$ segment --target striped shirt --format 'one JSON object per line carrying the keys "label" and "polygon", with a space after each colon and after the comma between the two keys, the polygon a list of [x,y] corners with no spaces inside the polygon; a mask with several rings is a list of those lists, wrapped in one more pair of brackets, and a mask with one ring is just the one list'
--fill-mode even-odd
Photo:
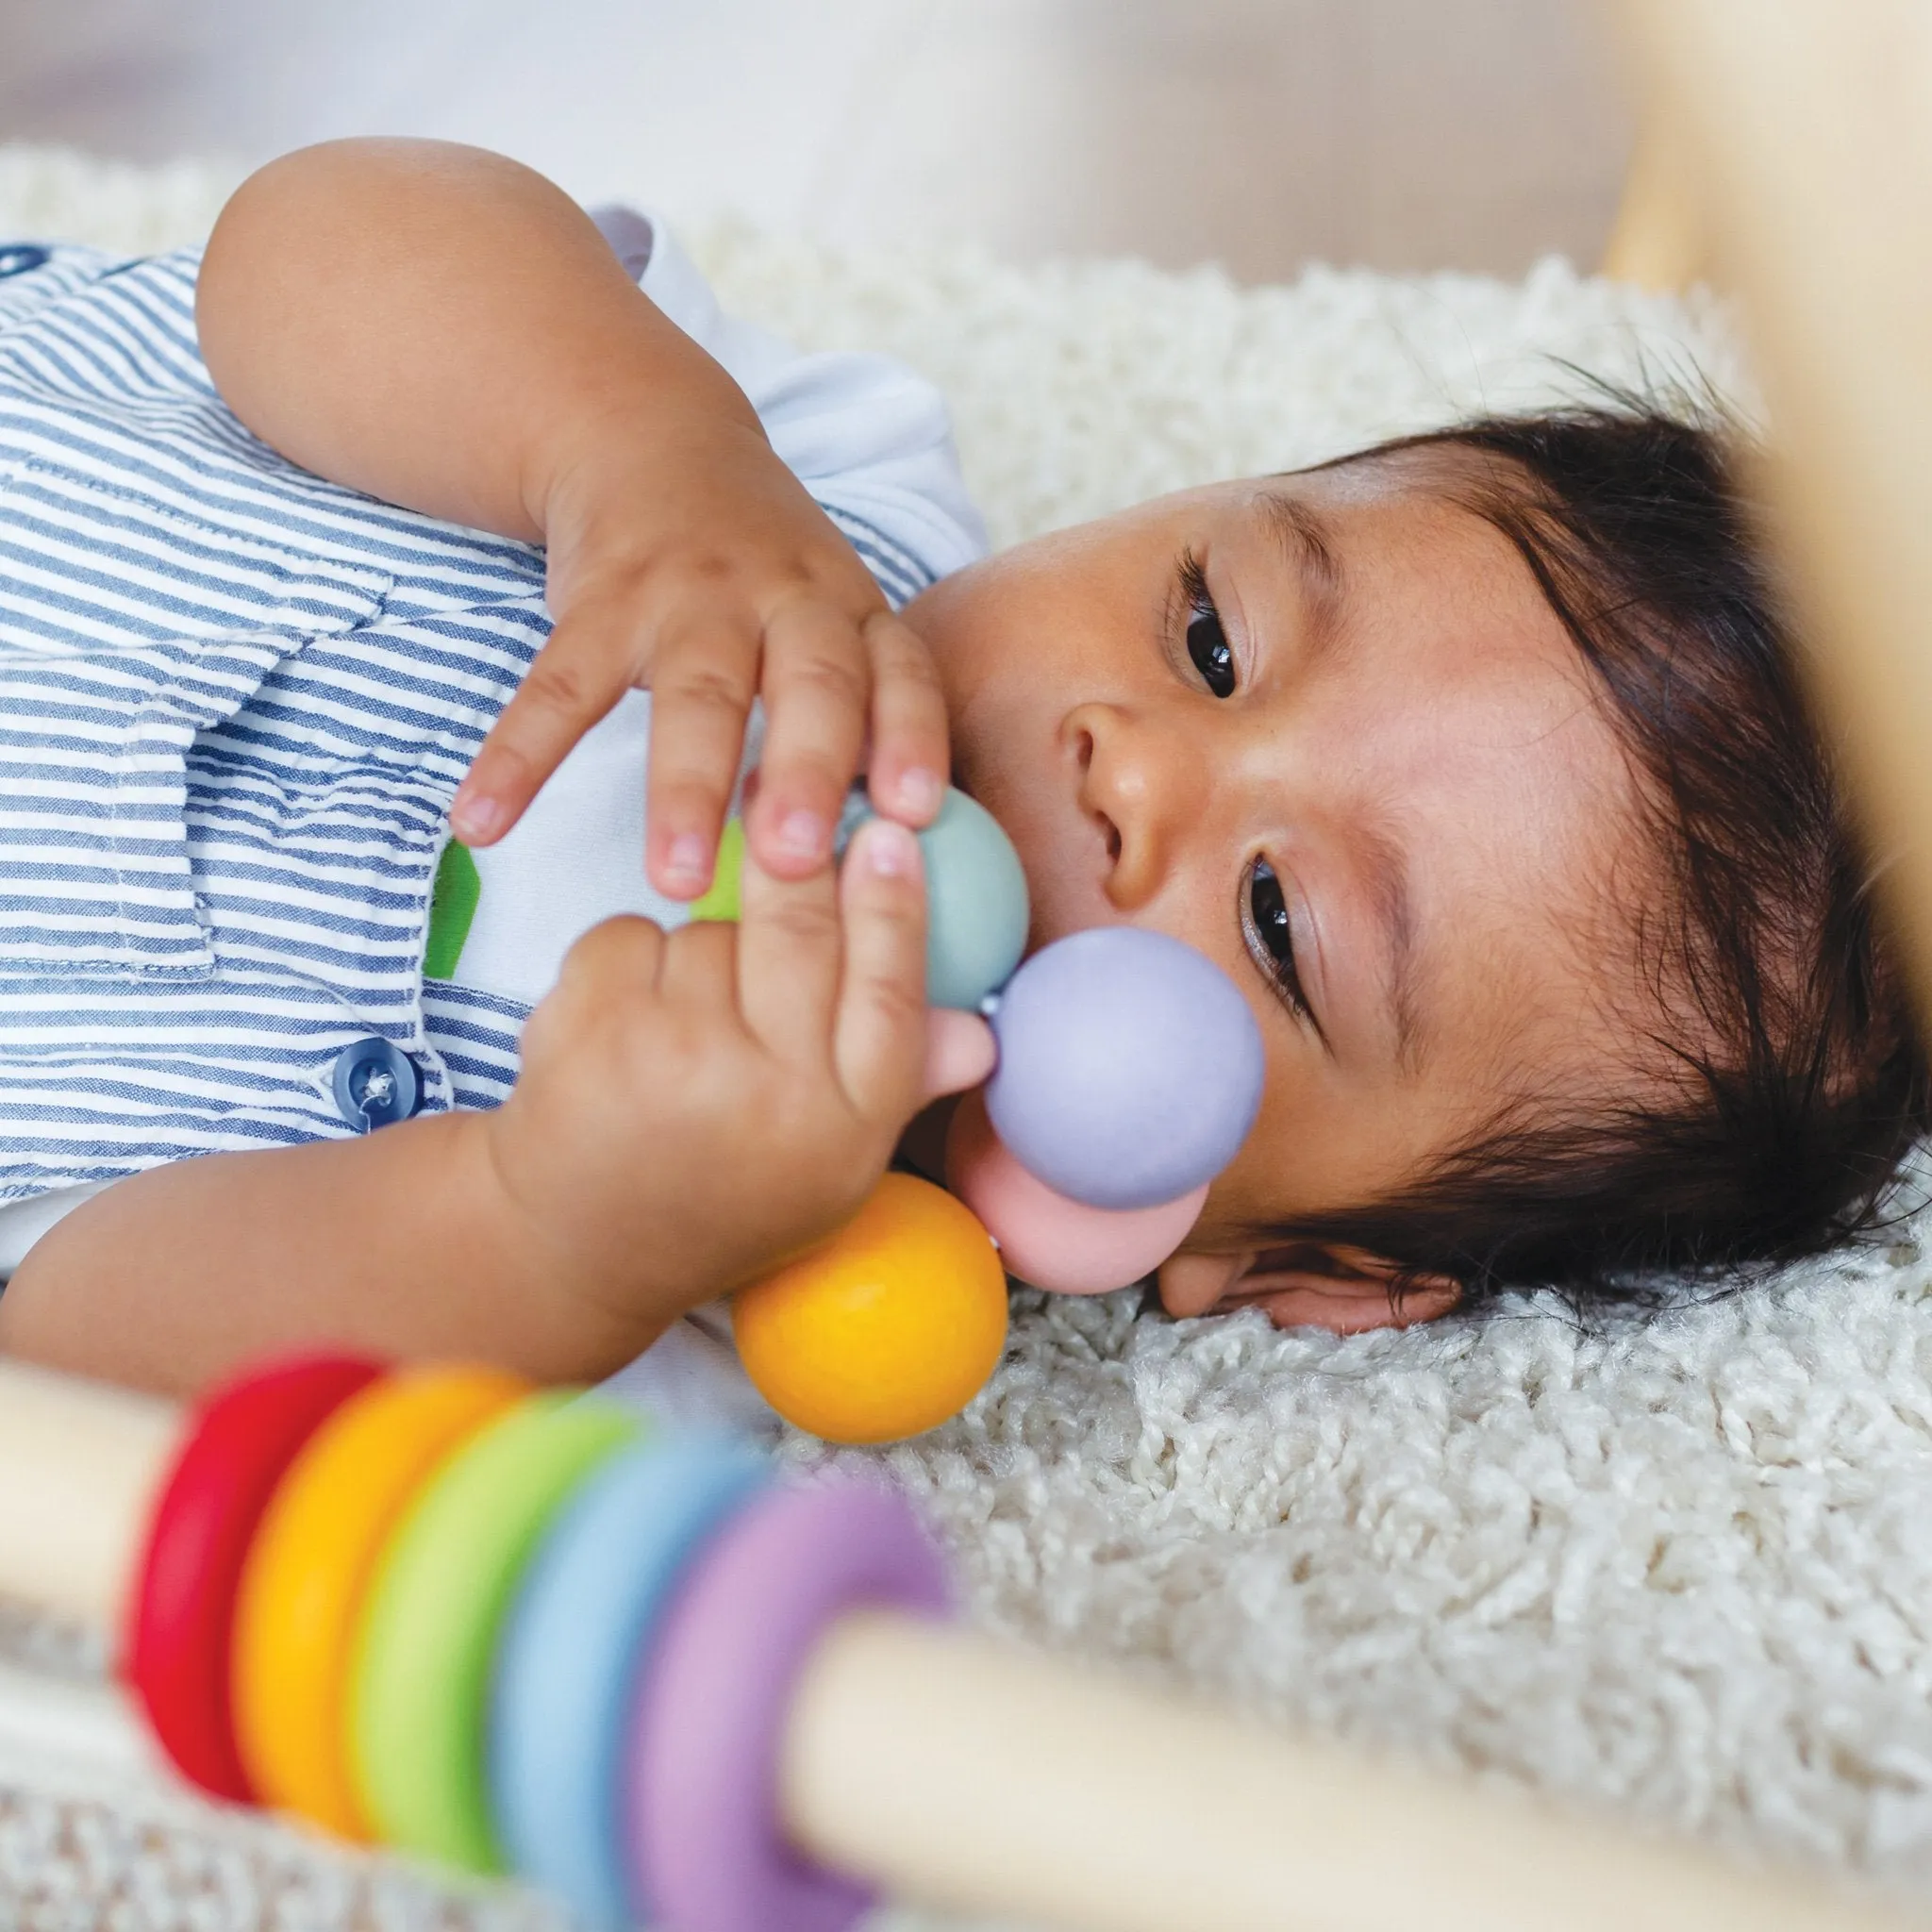
{"label": "striped shirt", "polygon": [[[351,1134],[333,1083],[339,1057],[374,1036],[408,1057],[426,1109],[497,1105],[513,1084],[525,1003],[477,986],[422,975],[429,901],[456,784],[548,633],[541,550],[385,505],[292,467],[248,433],[216,395],[195,343],[195,251],[133,260],[82,248],[0,243],[0,1202],[110,1179],[171,1159]],[[984,538],[962,491],[937,393],[896,364],[857,356],[806,357],[724,315],[690,263],[640,216],[599,217],[654,300],[739,377],[786,459],[852,542],[895,606],[981,551]]]}

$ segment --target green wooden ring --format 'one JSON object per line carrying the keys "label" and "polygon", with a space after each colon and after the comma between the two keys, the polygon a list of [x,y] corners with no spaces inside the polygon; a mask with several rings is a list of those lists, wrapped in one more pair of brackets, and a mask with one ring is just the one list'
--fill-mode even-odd
{"label": "green wooden ring", "polygon": [[366,1811],[385,1840],[408,1850],[476,1871],[499,1872],[506,1866],[491,1814],[484,1753],[490,1688],[499,1630],[527,1562],[554,1514],[592,1469],[643,1433],[636,1414],[609,1404],[576,1400],[575,1391],[552,1390],[514,1405],[441,1468],[404,1518],[379,1561],[353,1648],[345,1715],[349,1765]]}

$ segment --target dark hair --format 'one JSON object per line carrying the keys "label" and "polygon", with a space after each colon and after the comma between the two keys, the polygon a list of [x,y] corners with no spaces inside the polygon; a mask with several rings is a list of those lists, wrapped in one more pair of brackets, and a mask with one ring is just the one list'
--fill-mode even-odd
{"label": "dark hair", "polygon": [[1932,1124],[1932,1092],[1903,973],[1873,899],[1871,872],[1799,683],[1795,636],[1734,480],[1733,438],[1705,412],[1677,416],[1621,395],[1607,405],[1477,422],[1378,446],[1366,458],[1424,458],[1424,479],[1510,540],[1607,698],[1609,715],[1641,775],[1660,874],[1635,925],[1649,1072],[1625,1097],[1586,1108],[1524,1095],[1398,1196],[1296,1221],[1282,1238],[1355,1243],[1397,1264],[1397,1284],[1434,1273],[1460,1280],[1467,1307],[1507,1286],[1555,1285],[1580,1306],[1655,1298],[1660,1272],[1721,1282],[1814,1253],[1883,1225],[1889,1191],[1913,1143]]}

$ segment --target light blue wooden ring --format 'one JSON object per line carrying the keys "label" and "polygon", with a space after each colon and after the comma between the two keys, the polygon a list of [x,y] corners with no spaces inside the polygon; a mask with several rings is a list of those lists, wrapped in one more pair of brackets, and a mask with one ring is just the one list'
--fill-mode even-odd
{"label": "light blue wooden ring", "polygon": [[630,1923],[617,1784],[626,1720],[660,1613],[699,1546],[769,1479],[764,1457],[742,1443],[716,1437],[641,1444],[620,1455],[587,1483],[555,1522],[526,1571],[499,1647],[491,1698],[488,1766],[497,1831],[516,1872],[564,1898],[588,1925],[620,1927]]}

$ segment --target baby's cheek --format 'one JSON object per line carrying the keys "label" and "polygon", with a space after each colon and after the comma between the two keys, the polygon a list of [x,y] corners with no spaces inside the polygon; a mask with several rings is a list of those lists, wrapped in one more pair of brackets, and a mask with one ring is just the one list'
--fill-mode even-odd
{"label": "baby's cheek", "polygon": [[[1208,1204],[1189,1241],[1193,1248],[1229,1247],[1299,1217],[1374,1199],[1388,1176],[1385,1156],[1393,1141],[1388,1118],[1377,1105],[1350,1092],[1325,1056],[1311,1065],[1319,1046],[1306,1055],[1270,1051],[1259,1114],[1236,1158],[1210,1187]],[[1279,1030],[1264,1021],[1264,1037]]]}

